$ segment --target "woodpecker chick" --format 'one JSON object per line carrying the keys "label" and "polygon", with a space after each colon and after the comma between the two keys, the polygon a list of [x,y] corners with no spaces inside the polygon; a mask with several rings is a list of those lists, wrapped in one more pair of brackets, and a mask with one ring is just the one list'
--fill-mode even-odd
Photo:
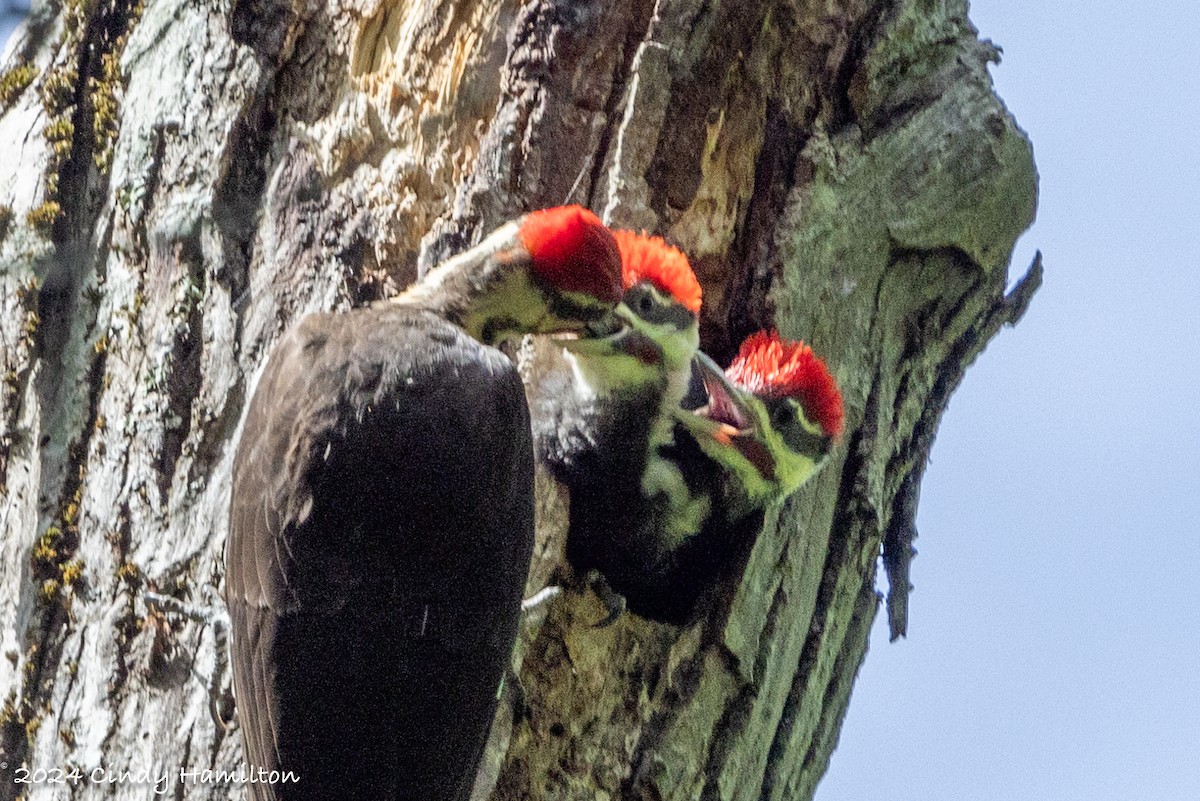
{"label": "woodpecker chick", "polygon": [[760,331],[745,339],[732,363],[723,373],[702,352],[696,361],[708,395],[708,403],[690,416],[681,412],[676,418],[686,426],[707,456],[722,464],[729,475],[724,494],[726,516],[731,518],[793,494],[825,461],[842,429],[844,413],[840,389],[825,364],[804,342],[783,340],[776,331]]}
{"label": "woodpecker chick", "polygon": [[[698,346],[697,316],[702,293],[685,255],[659,238],[617,230],[614,235],[621,254],[625,295],[615,311],[571,341],[532,339],[523,346],[521,362],[533,419],[535,448],[539,465],[539,543],[531,569],[528,590],[531,594],[549,583],[565,580],[566,494],[570,495],[570,528],[587,516],[602,525],[612,505],[620,505],[622,495],[639,494],[649,452],[672,435],[671,413],[686,392],[691,360]],[[669,484],[672,475],[665,473],[647,478]]]}
{"label": "woodpecker chick", "polygon": [[581,329],[610,310],[622,291],[617,243],[595,215],[576,206],[530,213],[434,269],[399,298],[343,313],[309,315],[284,335],[270,356],[249,404],[234,460],[225,595],[231,618],[231,655],[246,758],[253,769],[295,773],[299,783],[249,785],[254,799],[345,799],[460,801],[468,795],[513,645],[533,539],[533,454],[527,405],[516,367],[491,344],[517,334]]}
{"label": "woodpecker chick", "polygon": [[684,477],[686,493],[630,496],[605,525],[593,523],[582,538],[573,527],[568,543],[567,556],[576,567],[599,570],[614,590],[625,597],[629,610],[645,617],[679,625],[693,620],[700,596],[716,583],[721,573],[740,561],[762,525],[766,506],[791,494],[824,463],[843,422],[839,388],[821,361],[806,345],[782,341],[776,333],[759,333],[747,339],[730,368],[723,372],[699,351],[695,362],[707,391],[708,403],[696,410],[677,407],[672,414],[674,425],[672,441],[654,450],[645,470],[675,470]]}
{"label": "woodpecker chick", "polygon": [[[670,436],[669,412],[678,406],[687,390],[691,361],[699,345],[698,320],[702,292],[685,255],[661,239],[626,231],[614,231],[622,261],[623,299],[606,318],[587,327],[578,339],[555,340],[551,346],[539,349],[542,362],[533,372],[540,385],[531,395],[538,457],[559,478],[571,485],[596,473],[611,475],[614,469],[629,467],[627,460],[645,456],[651,440]],[[555,364],[561,354],[557,346],[565,350],[565,367]],[[620,460],[615,466],[605,466],[608,457]]]}
{"label": "woodpecker chick", "polygon": [[[569,521],[589,507],[589,488],[608,483],[607,491],[639,492],[643,461],[652,439],[669,438],[672,424],[668,415],[685,392],[692,358],[698,346],[697,316],[702,292],[684,254],[661,239],[625,231],[613,231],[622,262],[623,301],[604,318],[591,324],[574,339],[526,337],[517,355],[531,411],[537,463],[535,483],[537,538],[526,587],[526,613],[513,656],[514,688],[526,648],[535,639],[546,610],[543,603],[559,594],[570,575],[564,555]],[[490,797],[506,747],[515,710],[501,705],[472,798],[481,801]]]}

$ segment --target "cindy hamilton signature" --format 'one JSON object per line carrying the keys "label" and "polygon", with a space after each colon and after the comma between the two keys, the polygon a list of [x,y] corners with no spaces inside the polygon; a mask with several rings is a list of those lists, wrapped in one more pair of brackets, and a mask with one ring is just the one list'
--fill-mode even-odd
{"label": "cindy hamilton signature", "polygon": [[[139,784],[152,785],[154,794],[162,795],[168,792],[176,776],[180,785],[220,783],[225,784],[298,784],[301,780],[296,772],[272,770],[250,766],[231,771],[182,767],[173,770],[161,769],[136,769],[116,770],[101,766],[88,770],[79,767],[61,768],[31,768],[21,765],[12,769],[12,783],[20,785],[36,785],[125,784]],[[0,762],[0,771],[8,771],[8,763]]]}

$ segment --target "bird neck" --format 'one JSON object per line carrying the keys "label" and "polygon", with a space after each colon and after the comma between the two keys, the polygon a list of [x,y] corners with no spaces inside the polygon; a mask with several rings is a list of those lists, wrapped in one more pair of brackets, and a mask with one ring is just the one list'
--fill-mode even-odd
{"label": "bird neck", "polygon": [[750,513],[765,508],[779,493],[775,455],[771,448],[758,437],[751,435],[736,435],[732,438],[719,434],[719,426],[689,410],[681,409],[675,411],[676,436],[687,436],[692,440],[704,458],[715,464],[721,477],[719,493],[723,512],[728,521],[736,521]]}
{"label": "bird neck", "polygon": [[693,470],[668,454],[679,454],[676,413],[680,408],[689,386],[691,357],[696,348],[696,342],[682,358],[668,358],[665,372],[660,372],[661,390],[658,412],[649,426],[645,464],[640,482],[642,496],[665,508],[659,536],[673,548],[697,534],[713,512],[713,495],[703,487],[694,486]]}
{"label": "bird neck", "polygon": [[662,377],[661,372],[633,355],[622,351],[614,351],[610,353],[590,353],[583,355],[571,352],[569,348],[563,352],[575,375],[577,388],[582,392],[593,397],[597,405],[606,405],[620,402],[624,398],[639,393],[652,393],[657,395]]}
{"label": "bird neck", "polygon": [[525,330],[532,330],[546,313],[546,301],[540,289],[533,284],[524,252],[514,245],[517,241],[517,224],[511,223],[496,230],[477,246],[445,260],[391,302],[427,310],[458,326],[475,339],[490,345]]}

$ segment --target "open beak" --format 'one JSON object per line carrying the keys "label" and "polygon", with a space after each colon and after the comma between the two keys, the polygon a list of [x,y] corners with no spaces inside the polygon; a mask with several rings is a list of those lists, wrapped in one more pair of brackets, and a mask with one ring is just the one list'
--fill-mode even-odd
{"label": "open beak", "polygon": [[702,379],[708,399],[705,405],[695,410],[695,413],[719,425],[717,439],[728,440],[733,437],[755,433],[757,426],[754,415],[743,399],[744,393],[729,381],[720,367],[701,351],[697,351],[694,358],[694,366],[698,371]]}
{"label": "open beak", "polygon": [[713,440],[737,451],[747,460],[763,481],[770,483],[776,480],[777,461],[766,441],[765,429],[770,425],[761,413],[756,413],[750,402],[753,395],[733,385],[718,366],[703,352],[697,351],[692,365],[700,373],[708,398],[708,404],[695,410],[695,414],[716,427],[710,435]]}

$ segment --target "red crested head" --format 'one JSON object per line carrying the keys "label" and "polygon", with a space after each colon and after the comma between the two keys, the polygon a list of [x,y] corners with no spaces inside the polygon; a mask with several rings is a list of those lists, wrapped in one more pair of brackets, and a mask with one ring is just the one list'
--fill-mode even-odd
{"label": "red crested head", "polygon": [[729,381],[756,395],[774,398],[793,397],[799,402],[808,418],[819,425],[827,436],[836,437],[841,433],[844,419],[843,403],[839,387],[823,361],[804,342],[783,340],[776,331],[759,331],[746,339],[742,344],[738,354],[725,372]]}
{"label": "red crested head", "polygon": [[523,246],[530,256],[534,274],[541,280],[559,291],[584,293],[602,302],[613,304],[619,302],[623,293],[620,255],[612,233],[594,213],[578,205],[551,208],[530,212],[520,222],[518,234]]}
{"label": "red crested head", "polygon": [[628,289],[643,280],[648,280],[661,291],[669,294],[679,303],[695,315],[699,314],[702,298],[702,290],[686,256],[681,250],[668,244],[660,237],[639,234],[626,230],[617,230],[613,232],[621,255],[624,287]]}

